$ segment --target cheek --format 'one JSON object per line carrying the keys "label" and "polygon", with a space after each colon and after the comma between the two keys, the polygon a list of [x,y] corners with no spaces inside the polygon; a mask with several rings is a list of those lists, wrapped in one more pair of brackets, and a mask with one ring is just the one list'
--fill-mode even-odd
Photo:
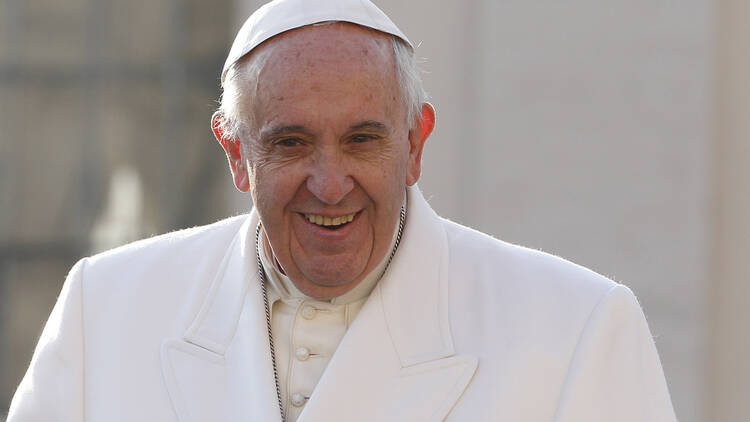
{"label": "cheek", "polygon": [[401,142],[390,161],[388,168],[383,168],[382,178],[389,180],[391,185],[395,189],[400,189],[404,183],[409,157],[408,142]]}
{"label": "cheek", "polygon": [[275,206],[270,210],[278,214],[285,211],[291,203],[304,199],[304,195],[299,196],[310,173],[310,160],[304,156],[283,161],[274,159],[258,160],[253,168],[251,181],[256,188],[258,199]]}
{"label": "cheek", "polygon": [[300,177],[292,171],[285,169],[269,169],[261,167],[255,167],[250,173],[250,177],[252,188],[252,198],[257,207],[266,213],[276,213],[281,212],[285,209],[285,205],[292,199],[299,185],[299,181]]}
{"label": "cheek", "polygon": [[366,177],[361,180],[364,189],[382,210],[386,209],[390,211],[401,203],[405,188],[406,160],[406,156],[397,156],[368,169]]}

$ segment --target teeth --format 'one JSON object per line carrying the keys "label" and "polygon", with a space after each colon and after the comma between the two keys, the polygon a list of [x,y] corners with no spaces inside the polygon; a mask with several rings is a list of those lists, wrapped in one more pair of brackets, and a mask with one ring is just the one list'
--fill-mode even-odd
{"label": "teeth", "polygon": [[336,226],[353,221],[353,220],[357,213],[353,213],[332,218],[319,215],[311,214],[306,214],[304,215],[307,220],[312,223],[323,226]]}

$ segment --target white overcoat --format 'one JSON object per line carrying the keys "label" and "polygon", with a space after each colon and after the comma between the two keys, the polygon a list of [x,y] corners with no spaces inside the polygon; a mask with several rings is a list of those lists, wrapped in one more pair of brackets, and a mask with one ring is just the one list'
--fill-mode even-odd
{"label": "white overcoat", "polygon": [[[511,245],[438,217],[416,188],[409,188],[407,221],[399,252],[347,332],[300,417],[299,421],[548,421],[565,422],[610,421],[676,421],[655,346],[640,307],[630,290],[579,266],[547,254]],[[72,269],[43,332],[29,368],[11,404],[9,422],[36,421],[273,421],[279,419],[263,304],[254,249],[256,212],[206,226],[180,231],[130,244],[80,261]]]}

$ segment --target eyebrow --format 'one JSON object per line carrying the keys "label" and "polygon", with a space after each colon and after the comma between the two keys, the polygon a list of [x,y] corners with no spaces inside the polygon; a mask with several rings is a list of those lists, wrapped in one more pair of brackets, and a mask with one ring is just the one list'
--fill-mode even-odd
{"label": "eyebrow", "polygon": [[260,139],[264,141],[274,138],[283,134],[290,133],[299,133],[310,134],[310,132],[305,126],[299,125],[286,125],[284,126],[280,126],[267,129],[262,131],[260,135]]}
{"label": "eyebrow", "polygon": [[[267,141],[284,134],[293,133],[299,133],[311,135],[311,131],[302,125],[284,125],[282,126],[274,127],[261,131],[260,136],[261,141]],[[388,127],[384,124],[380,122],[371,120],[367,120],[350,126],[348,130],[350,132],[360,130],[370,130],[376,132],[386,133],[389,132]]]}
{"label": "eyebrow", "polygon": [[366,129],[378,132],[388,132],[388,128],[385,124],[376,121],[368,120],[369,121],[364,121],[351,126],[350,125],[349,131],[353,131]]}

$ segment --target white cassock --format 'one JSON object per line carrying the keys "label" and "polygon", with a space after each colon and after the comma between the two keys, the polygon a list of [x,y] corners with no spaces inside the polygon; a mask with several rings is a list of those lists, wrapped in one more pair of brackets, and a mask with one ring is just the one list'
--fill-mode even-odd
{"label": "white cassock", "polygon": [[[402,242],[386,274],[375,287],[351,323],[298,417],[298,421],[552,421],[560,422],[613,421],[676,421],[660,364],[644,315],[630,290],[588,270],[553,256],[508,244],[436,216],[415,186],[408,190],[408,215]],[[155,237],[82,260],[71,271],[43,333],[27,373],[12,402],[8,421],[278,421],[279,415],[254,246],[254,230],[259,220],[255,212],[206,226]]]}

